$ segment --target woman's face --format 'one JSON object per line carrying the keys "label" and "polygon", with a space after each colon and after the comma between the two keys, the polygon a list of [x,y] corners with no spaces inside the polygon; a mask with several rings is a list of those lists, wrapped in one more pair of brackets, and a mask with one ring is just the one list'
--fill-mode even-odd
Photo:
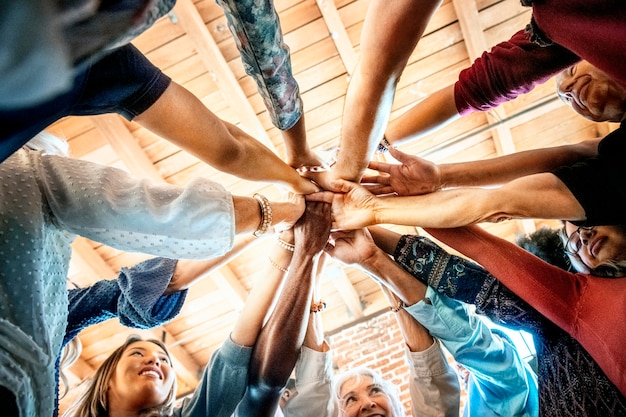
{"label": "woman's face", "polygon": [[[609,261],[617,261],[626,259],[626,233],[620,228],[616,226],[596,226],[590,229],[581,229],[577,232],[578,227],[571,223],[565,222],[565,229],[566,235],[573,240],[580,239],[580,249],[576,252],[582,262],[591,269],[595,269],[600,265]],[[578,234],[573,236],[574,232]]]}
{"label": "woman's face", "polygon": [[565,70],[556,76],[557,92],[558,96],[578,113],[587,119],[598,122],[606,121],[619,122],[623,119],[626,113],[626,89],[612,79],[608,75],[586,61],[582,61]]}
{"label": "woman's face", "polygon": [[346,381],[342,384],[340,392],[340,408],[342,417],[394,417],[391,401],[388,396],[378,384],[375,384],[372,378],[368,376],[363,376],[360,378],[353,378]]}
{"label": "woman's face", "polygon": [[109,406],[113,408],[123,408],[131,410],[139,410],[160,405],[166,401],[175,380],[175,373],[171,367],[169,356],[160,346],[148,341],[138,341],[128,346],[122,355],[109,382],[108,396]]}

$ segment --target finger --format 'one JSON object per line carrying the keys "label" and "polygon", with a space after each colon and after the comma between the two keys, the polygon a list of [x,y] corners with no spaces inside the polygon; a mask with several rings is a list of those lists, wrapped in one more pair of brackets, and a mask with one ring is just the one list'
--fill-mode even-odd
{"label": "finger", "polygon": [[336,180],[331,183],[334,191],[343,193],[347,193],[356,188],[360,186],[356,183],[350,181],[344,180]]}
{"label": "finger", "polygon": [[389,172],[390,168],[391,168],[391,164],[383,162],[375,161],[374,160],[369,162],[368,167],[370,169],[375,170],[381,172]]}
{"label": "finger", "polygon": [[362,185],[369,184],[380,184],[389,185],[391,181],[391,177],[388,175],[371,175],[369,176],[365,176],[361,179],[361,183]]}
{"label": "finger", "polygon": [[332,203],[334,197],[334,193],[329,191],[324,191],[322,192],[318,192],[310,194],[304,196],[306,201],[309,202],[319,202]]}
{"label": "finger", "polygon": [[378,196],[382,195],[395,194],[394,190],[392,186],[377,184],[371,184],[369,185],[364,185],[364,189],[365,188],[371,193]]}
{"label": "finger", "polygon": [[409,161],[409,159],[410,155],[403,152],[393,147],[389,147],[389,152],[392,157],[398,161],[402,163]]}

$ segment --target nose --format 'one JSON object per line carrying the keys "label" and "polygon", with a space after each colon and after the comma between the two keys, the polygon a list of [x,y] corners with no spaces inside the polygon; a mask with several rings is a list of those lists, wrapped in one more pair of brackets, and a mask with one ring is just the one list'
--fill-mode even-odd
{"label": "nose", "polygon": [[361,411],[366,411],[375,407],[376,405],[374,402],[368,399],[365,399],[363,402],[361,409]]}
{"label": "nose", "polygon": [[147,355],[146,358],[146,362],[149,364],[153,364],[157,366],[161,365],[160,364],[160,360],[158,356],[154,355]]}

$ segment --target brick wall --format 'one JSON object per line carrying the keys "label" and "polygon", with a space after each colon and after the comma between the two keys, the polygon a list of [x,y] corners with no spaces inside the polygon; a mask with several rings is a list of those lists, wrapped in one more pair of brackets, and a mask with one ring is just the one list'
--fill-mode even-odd
{"label": "brick wall", "polygon": [[365,366],[376,370],[386,379],[391,381],[399,388],[401,395],[401,400],[407,412],[407,416],[411,417],[410,397],[408,387],[408,379],[409,371],[405,359],[403,338],[393,313],[383,312],[356,325],[327,336],[328,340],[333,352],[333,363],[337,374],[359,366]]}

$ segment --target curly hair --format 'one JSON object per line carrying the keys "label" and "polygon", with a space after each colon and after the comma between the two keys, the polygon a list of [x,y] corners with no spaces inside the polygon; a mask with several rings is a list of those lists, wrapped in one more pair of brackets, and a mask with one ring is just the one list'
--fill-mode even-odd
{"label": "curly hair", "polygon": [[527,235],[519,236],[516,240],[517,245],[552,265],[557,266],[567,271],[572,269],[571,261],[564,251],[564,245],[559,230],[547,227],[543,227]]}

